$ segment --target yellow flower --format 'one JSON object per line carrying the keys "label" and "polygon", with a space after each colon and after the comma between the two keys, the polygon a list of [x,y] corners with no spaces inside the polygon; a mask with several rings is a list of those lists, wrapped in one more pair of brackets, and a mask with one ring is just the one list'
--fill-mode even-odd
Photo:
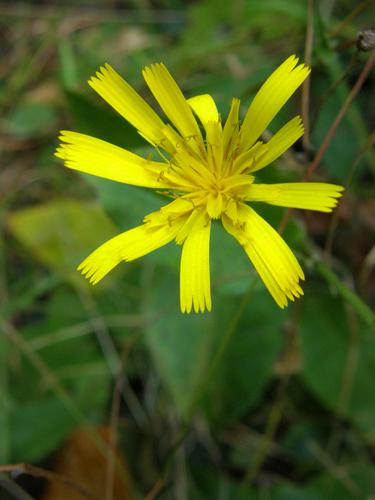
{"label": "yellow flower", "polygon": [[303,127],[299,116],[289,121],[265,144],[260,137],[280,109],[306,78],[310,70],[292,55],[276,69],[262,86],[249,107],[241,124],[239,117],[240,100],[233,98],[227,120],[223,123],[211,95],[200,95],[186,100],[177,84],[163,64],[154,64],[142,70],[145,81],[171,124],[165,123],[131,86],[127,83],[108,65],[103,66],[89,82],[90,86],[134,127],[158,152],[162,161],[142,158],[128,151],[96,138],[70,131],[61,131],[61,143],[55,154],[64,160],[67,167],[119,182],[161,190],[174,200],[157,211],[145,216],[143,224],[127,231],[104,243],[83,261],[78,268],[94,285],[122,261],[132,261],[174,240],[182,247],[180,270],[180,303],[182,312],[211,310],[209,250],[212,219],[220,219],[224,227],[242,246],[277,304],[282,308],[287,305],[287,299],[293,300],[303,294],[299,281],[304,279],[303,271],[290,249],[281,237],[247,202],[258,201],[281,206],[330,212],[337,202],[343,187],[324,183],[256,184],[253,174],[275,160],[303,135]]}

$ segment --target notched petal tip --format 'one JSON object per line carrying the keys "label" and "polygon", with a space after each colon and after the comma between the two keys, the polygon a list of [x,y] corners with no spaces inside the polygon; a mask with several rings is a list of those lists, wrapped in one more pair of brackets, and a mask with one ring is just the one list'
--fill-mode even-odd
{"label": "notched petal tip", "polygon": [[65,151],[63,147],[57,147],[53,154],[54,154],[55,157],[65,160],[66,158]]}
{"label": "notched petal tip", "polygon": [[66,130],[61,130],[59,133],[58,140],[62,142],[57,146],[57,147],[53,155],[61,159],[66,160],[68,159],[68,157],[71,145],[74,141],[73,134],[74,136],[74,132]]}
{"label": "notched petal tip", "polygon": [[107,77],[110,70],[115,71],[109,65],[105,64],[105,65],[100,66],[98,70],[87,80],[87,82],[95,91],[95,86],[100,83]]}
{"label": "notched petal tip", "polygon": [[200,304],[192,304],[188,305],[186,304],[182,304],[180,305],[180,309],[182,314],[189,314],[193,313],[198,314],[203,314],[206,312],[211,312],[212,308],[211,302],[209,303],[205,303],[204,305]]}
{"label": "notched petal tip", "polygon": [[90,284],[94,286],[98,284],[105,276],[108,272],[105,265],[101,265],[94,261],[92,254],[89,256],[77,266],[77,270],[81,273],[84,278],[88,280]]}
{"label": "notched petal tip", "polygon": [[185,299],[183,299],[180,293],[180,309],[182,314],[190,314],[192,310],[192,302],[188,303]]}
{"label": "notched petal tip", "polygon": [[150,74],[154,74],[154,72],[159,70],[161,69],[167,71],[169,74],[169,72],[165,65],[161,62],[156,62],[158,63],[152,63],[146,66],[142,69],[142,74],[144,77]]}

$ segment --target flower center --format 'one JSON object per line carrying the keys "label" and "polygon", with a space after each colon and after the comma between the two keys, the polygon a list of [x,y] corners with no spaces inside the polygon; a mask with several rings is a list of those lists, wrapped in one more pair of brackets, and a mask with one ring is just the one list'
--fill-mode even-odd
{"label": "flower center", "polygon": [[164,130],[166,138],[169,142],[166,149],[168,157],[160,153],[164,161],[168,162],[169,166],[167,170],[161,172],[161,178],[167,179],[172,189],[165,194],[188,201],[191,206],[205,210],[209,218],[218,219],[224,213],[232,218],[229,214],[236,213],[238,205],[246,199],[254,179],[251,173],[258,160],[267,151],[267,146],[259,141],[249,148],[243,145],[237,114],[238,110],[234,114],[230,113],[223,128],[220,119],[209,121],[202,121],[203,127],[203,137],[196,135],[181,137],[170,126],[166,126]]}

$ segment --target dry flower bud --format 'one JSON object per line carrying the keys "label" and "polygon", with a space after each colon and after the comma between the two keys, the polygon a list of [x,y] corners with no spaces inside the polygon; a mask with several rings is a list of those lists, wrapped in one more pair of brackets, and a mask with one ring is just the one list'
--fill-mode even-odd
{"label": "dry flower bud", "polygon": [[366,52],[372,50],[375,46],[375,30],[373,29],[366,29],[358,32],[356,40],[356,45],[358,49],[358,50]]}

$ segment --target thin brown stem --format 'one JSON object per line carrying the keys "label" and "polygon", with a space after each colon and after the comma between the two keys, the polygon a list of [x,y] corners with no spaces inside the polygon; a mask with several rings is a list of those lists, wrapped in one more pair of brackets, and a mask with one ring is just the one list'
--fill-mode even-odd
{"label": "thin brown stem", "polygon": [[326,469],[329,474],[333,477],[350,493],[356,498],[361,498],[361,491],[357,484],[353,480],[349,475],[343,468],[338,466],[326,452],[313,441],[308,444],[308,447],[310,451],[315,457],[320,464]]}
{"label": "thin brown stem", "polygon": [[266,425],[265,433],[260,447],[255,454],[251,463],[245,474],[242,484],[242,489],[248,488],[252,484],[264,462],[267,457],[282,416],[283,415],[284,397],[287,384],[289,380],[289,377],[283,377],[279,384],[276,398],[270,411]]}
{"label": "thin brown stem", "polygon": [[109,442],[107,459],[107,463],[105,485],[105,500],[113,500],[114,488],[114,482],[116,466],[116,452],[118,440],[118,428],[120,405],[122,386],[122,379],[121,372],[120,370],[113,393],[113,397],[111,409],[110,422]]}
{"label": "thin brown stem", "polygon": [[125,381],[124,366],[130,352],[135,343],[133,340],[125,346],[120,359],[120,364],[114,388],[110,416],[110,424],[109,443],[107,459],[107,464],[105,490],[105,500],[113,500],[114,496],[115,478],[116,468],[123,478],[124,475],[126,479],[126,484],[129,484],[129,478],[124,467],[121,467],[116,453],[118,442],[118,430],[120,410],[121,398],[123,396]]}
{"label": "thin brown stem", "polygon": [[91,500],[101,500],[85,487],[67,477],[33,465],[25,463],[18,463],[16,464],[12,464],[0,465],[0,473],[19,473],[30,475],[34,477],[39,477],[45,479],[49,481],[57,481],[67,486],[83,495],[85,497]]}
{"label": "thin brown stem", "polygon": [[349,107],[361,88],[371,70],[375,63],[375,51],[365,65],[358,78],[348,95],[333,123],[327,133],[314,159],[311,163],[305,175],[305,180],[310,179],[318,166],[331,142],[336,133],[337,129],[346,113]]}
{"label": "thin brown stem", "polygon": [[[368,139],[364,147],[360,151],[354,160],[349,170],[345,184],[345,189],[349,186],[353,177],[355,171],[362,158],[367,152],[375,143],[375,130],[373,130]],[[335,210],[331,218],[330,224],[328,230],[327,236],[325,244],[325,255],[328,259],[332,252],[333,241],[335,232],[339,221],[339,211]]]}
{"label": "thin brown stem", "polygon": [[[358,369],[359,360],[360,358],[361,338],[358,321],[358,317],[352,307],[348,304],[346,304],[347,323],[350,335],[348,348],[346,357],[346,361],[342,373],[342,380],[337,405],[337,412],[338,416],[342,416],[346,415],[351,399],[355,377]],[[331,455],[337,453],[340,439],[340,426],[339,419],[335,418],[333,422],[331,434],[328,440],[327,450],[329,450]]]}
{"label": "thin brown stem", "polygon": [[27,492],[19,485],[5,474],[0,472],[0,492],[3,491],[7,492],[13,498],[17,500],[36,500]]}
{"label": "thin brown stem", "polygon": [[60,381],[44,362],[42,358],[34,351],[30,345],[12,324],[0,317],[0,328],[5,335],[20,351],[30,362],[35,368],[44,378],[46,382],[54,391],[57,396],[75,421],[80,424],[86,421],[86,418],[70,396]]}
{"label": "thin brown stem", "polygon": [[[311,81],[309,76],[304,82],[302,86],[301,105],[301,111],[304,128],[303,145],[305,152],[309,152],[310,142],[310,122],[309,118],[310,98],[310,89]],[[314,0],[307,0],[307,21],[304,56],[305,64],[310,67],[312,63],[313,41],[314,37]]]}
{"label": "thin brown stem", "polygon": [[246,294],[243,296],[242,300],[225,333],[222,338],[218,347],[207,370],[207,374],[202,384],[197,390],[191,403],[185,424],[171,449],[168,454],[164,468],[160,478],[155,483],[146,496],[146,500],[151,500],[155,498],[158,493],[165,487],[167,477],[171,467],[175,454],[184,442],[191,428],[192,422],[198,407],[202,399],[208,391],[220,363],[223,358],[232,338],[236,331],[245,310],[256,288],[257,280],[253,279],[250,284]]}
{"label": "thin brown stem", "polygon": [[[338,113],[333,123],[327,133],[315,157],[309,166],[303,178],[303,182],[311,178],[323,157],[333,138],[338,128],[350,105],[358,93],[375,63],[375,50],[372,55],[363,68],[359,76]],[[278,230],[281,234],[285,230],[291,214],[291,209],[288,209],[285,213],[280,223]]]}
{"label": "thin brown stem", "polygon": [[349,74],[352,68],[358,59],[359,52],[356,50],[351,57],[346,67],[340,76],[334,81],[323,95],[319,99],[312,116],[311,125],[311,132],[314,130],[319,118],[321,110],[328,100],[329,98],[335,91],[345,79]]}
{"label": "thin brown stem", "polygon": [[328,35],[332,38],[336,37],[340,32],[344,28],[361,12],[370,4],[372,0],[364,0],[356,6]]}

